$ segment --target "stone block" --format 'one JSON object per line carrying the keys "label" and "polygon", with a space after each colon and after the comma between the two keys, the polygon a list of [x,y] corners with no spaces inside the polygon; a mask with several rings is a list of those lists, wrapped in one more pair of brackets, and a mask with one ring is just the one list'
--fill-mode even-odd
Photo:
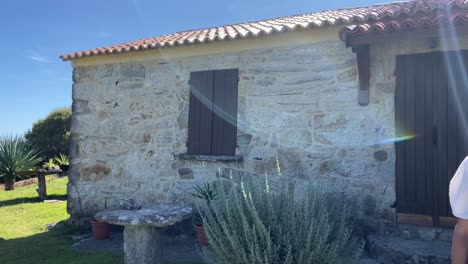
{"label": "stone block", "polygon": [[180,179],[185,180],[190,179],[194,179],[194,174],[192,169],[188,168],[179,168],[178,171],[180,178]]}
{"label": "stone block", "polygon": [[82,100],[104,102],[110,102],[115,100],[117,96],[117,91],[116,87],[112,81],[102,80],[96,80],[98,81],[93,81],[78,83],[73,84],[72,91],[72,96],[73,100]]}
{"label": "stone block", "polygon": [[295,149],[279,149],[278,152],[279,164],[279,168],[282,174],[291,177],[299,179],[306,179],[307,176],[303,167],[303,163],[301,157],[301,150]]}
{"label": "stone block", "polygon": [[288,148],[293,148],[304,149],[311,145],[312,141],[312,136],[310,131],[304,130],[285,130],[287,131],[282,131],[280,134],[280,143],[281,147]]}
{"label": "stone block", "polygon": [[86,181],[91,181],[93,182],[105,179],[106,178],[112,173],[112,169],[106,165],[101,163],[98,163],[88,167],[81,168],[80,171],[81,178]]}
{"label": "stone block", "polygon": [[446,228],[442,228],[444,229],[441,229],[438,235],[438,239],[443,240],[441,241],[446,241],[451,242],[453,238],[453,229]]}
{"label": "stone block", "polygon": [[120,67],[120,76],[130,78],[140,79],[144,79],[145,77],[145,66],[142,64],[121,64]]}
{"label": "stone block", "polygon": [[178,115],[177,120],[177,127],[180,129],[188,128],[189,109],[189,106],[186,104],[184,104],[182,109]]}
{"label": "stone block", "polygon": [[256,174],[261,175],[270,175],[268,176],[275,175],[279,175],[281,171],[281,170],[279,166],[279,159],[276,155],[275,157],[267,157],[260,160],[258,159],[252,161],[251,163],[253,168],[253,172]]}
{"label": "stone block", "polygon": [[70,138],[69,153],[70,159],[74,158],[79,157],[79,146],[77,140],[78,136],[72,134]]}
{"label": "stone block", "polygon": [[357,68],[352,68],[338,73],[337,78],[339,82],[349,82],[356,81],[358,76]]}
{"label": "stone block", "polygon": [[252,141],[252,137],[254,137],[250,134],[242,134],[237,137],[237,144],[240,146],[244,146],[249,145]]}
{"label": "stone block", "polygon": [[78,83],[76,82],[88,81],[101,80],[99,79],[111,77],[113,76],[113,65],[109,64],[104,64],[106,65],[87,66],[77,67],[74,68],[73,73],[73,82]]}
{"label": "stone block", "polygon": [[320,131],[335,131],[338,129],[342,129],[346,127],[348,123],[348,119],[344,113],[341,113],[337,114],[318,114],[314,116],[314,129]]}
{"label": "stone block", "polygon": [[383,83],[379,83],[375,85],[377,90],[381,91],[381,92],[393,95],[395,92],[395,86],[396,86],[394,82],[385,82]]}
{"label": "stone block", "polygon": [[70,131],[71,133],[80,134],[96,134],[99,128],[98,123],[98,119],[96,115],[94,114],[76,114],[72,115],[71,127]]}
{"label": "stone block", "polygon": [[143,141],[144,143],[148,143],[151,142],[151,138],[152,138],[151,134],[147,133],[144,133],[143,136]]}
{"label": "stone block", "polygon": [[376,177],[377,173],[375,169],[377,167],[373,161],[363,160],[346,160],[344,161],[336,162],[334,167],[333,172],[340,176],[345,177],[357,178],[370,177]]}
{"label": "stone block", "polygon": [[316,147],[314,146],[308,149],[311,149],[303,153],[306,155],[307,159],[312,160],[317,159],[321,160],[328,159],[332,159],[334,156],[336,149],[335,147],[326,147],[328,148],[322,147]]}
{"label": "stone block", "polygon": [[373,156],[376,161],[384,161],[388,160],[389,156],[387,151],[383,150],[379,150],[379,151],[374,152]]}
{"label": "stone block", "polygon": [[325,82],[329,84],[333,82],[334,78],[333,79],[333,74],[324,74],[320,72],[315,72],[317,73],[310,73],[305,75],[301,75],[295,78],[292,78],[288,80],[284,83],[286,86],[295,85],[304,85],[302,84],[315,85],[321,82]]}
{"label": "stone block", "polygon": [[320,167],[319,171],[321,176],[328,176],[332,171],[334,167],[333,161],[327,160],[320,163]]}
{"label": "stone block", "polygon": [[282,95],[272,98],[276,106],[272,108],[279,112],[279,110],[291,112],[307,110],[315,110],[319,109],[319,102],[318,98],[310,96],[306,96],[299,94],[294,95]]}
{"label": "stone block", "polygon": [[[142,88],[144,87],[144,82],[142,81],[124,80],[120,81],[119,81],[117,85],[117,88],[125,90],[130,90]],[[135,97],[139,97],[137,96],[132,96]]]}
{"label": "stone block", "polygon": [[85,100],[74,100],[72,104],[72,112],[75,114],[86,113],[90,113],[91,110],[90,109],[88,105],[89,103],[89,101]]}
{"label": "stone block", "polygon": [[436,230],[433,228],[427,228],[421,227],[417,229],[419,230],[418,231],[419,237],[423,239],[423,240],[427,240],[431,241],[435,239],[436,237]]}

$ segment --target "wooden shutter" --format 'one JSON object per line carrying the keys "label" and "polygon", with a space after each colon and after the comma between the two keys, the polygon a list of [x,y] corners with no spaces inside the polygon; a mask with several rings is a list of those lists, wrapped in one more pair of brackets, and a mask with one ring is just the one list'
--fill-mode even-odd
{"label": "wooden shutter", "polygon": [[187,145],[189,154],[211,155],[212,121],[213,84],[214,72],[212,71],[200,71],[198,72],[192,72],[190,78],[190,88],[189,111],[189,117],[188,140]]}
{"label": "wooden shutter", "polygon": [[187,144],[188,148],[188,154],[207,155],[224,155],[231,156],[235,155],[237,135],[237,111],[238,89],[238,69],[208,71],[192,72],[190,80],[189,123],[188,140]]}
{"label": "wooden shutter", "polygon": [[239,74],[238,69],[231,69],[227,70],[218,70],[214,72],[214,92],[213,101],[214,103],[212,141],[212,155],[225,155],[234,156],[236,147],[237,135],[237,112],[238,90],[238,78]]}

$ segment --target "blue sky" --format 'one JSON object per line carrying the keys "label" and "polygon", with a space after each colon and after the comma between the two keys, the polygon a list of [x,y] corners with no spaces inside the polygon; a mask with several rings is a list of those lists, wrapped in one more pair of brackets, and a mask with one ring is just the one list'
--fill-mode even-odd
{"label": "blue sky", "polygon": [[351,6],[361,6],[384,2],[386,0],[330,0],[326,1],[306,0],[287,1],[283,0],[201,0],[197,1],[119,0],[112,1],[96,0],[84,0],[74,1],[52,0],[33,1],[29,0],[3,1],[0,11],[0,135],[7,133],[22,134],[37,120],[44,117],[52,110],[59,107],[71,105],[71,67],[69,62],[63,62],[57,58],[62,54],[179,31],[276,17]]}

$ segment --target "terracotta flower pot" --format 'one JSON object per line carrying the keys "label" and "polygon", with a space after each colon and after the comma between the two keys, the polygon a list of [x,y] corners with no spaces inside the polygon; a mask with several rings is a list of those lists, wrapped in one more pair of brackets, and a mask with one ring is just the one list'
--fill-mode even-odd
{"label": "terracotta flower pot", "polygon": [[110,227],[109,223],[105,222],[93,221],[91,221],[93,236],[94,239],[97,240],[105,240],[109,237]]}
{"label": "terracotta flower pot", "polygon": [[200,245],[200,246],[204,247],[208,246],[208,241],[206,235],[204,231],[204,229],[203,225],[194,225],[195,230],[197,234],[197,238]]}

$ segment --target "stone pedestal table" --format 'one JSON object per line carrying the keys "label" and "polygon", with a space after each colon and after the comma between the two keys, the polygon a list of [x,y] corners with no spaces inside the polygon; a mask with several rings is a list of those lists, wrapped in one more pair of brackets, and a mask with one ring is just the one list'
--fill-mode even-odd
{"label": "stone pedestal table", "polygon": [[96,214],[95,218],[100,221],[107,222],[111,224],[124,226],[124,244],[125,264],[163,264],[160,241],[159,237],[161,228],[174,225],[189,218],[192,214],[192,207],[183,203],[165,203],[151,206],[146,206],[139,210],[132,211],[126,210],[115,210],[103,211]]}

